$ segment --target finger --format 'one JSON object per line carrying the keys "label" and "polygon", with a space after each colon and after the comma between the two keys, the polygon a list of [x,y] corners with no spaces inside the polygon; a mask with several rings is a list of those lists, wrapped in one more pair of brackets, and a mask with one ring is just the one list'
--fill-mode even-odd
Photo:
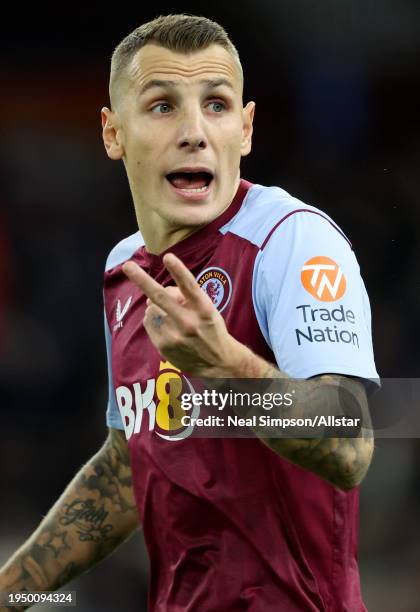
{"label": "finger", "polygon": [[166,291],[172,296],[176,299],[179,304],[185,305],[187,301],[185,297],[181,291],[177,286],[171,286],[173,285],[165,287],[165,291]]}
{"label": "finger", "polygon": [[133,283],[142,290],[145,295],[155,304],[164,310],[168,314],[178,321],[182,318],[183,309],[176,298],[172,295],[161,285],[157,282],[139,266],[135,262],[129,261],[122,266],[123,271],[129,279]]}
{"label": "finger", "polygon": [[144,315],[145,319],[152,320],[154,317],[159,316],[168,318],[168,316],[165,311],[158,306],[152,303],[151,304],[151,305],[146,308],[145,311]]}
{"label": "finger", "polygon": [[194,305],[203,307],[208,306],[211,301],[201,289],[192,274],[180,259],[170,252],[164,256],[163,260],[164,264],[184,296]]}
{"label": "finger", "polygon": [[[178,287],[170,286],[166,286],[165,289],[169,294],[174,296],[177,300],[179,304],[183,304],[187,303],[185,298],[182,294]],[[148,306],[152,305],[153,302],[148,298],[147,297],[146,304]]]}

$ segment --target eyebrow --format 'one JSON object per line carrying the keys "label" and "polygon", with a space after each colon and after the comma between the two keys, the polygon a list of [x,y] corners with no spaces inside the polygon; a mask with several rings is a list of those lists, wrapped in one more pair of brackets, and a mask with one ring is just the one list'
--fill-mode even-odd
{"label": "eyebrow", "polygon": [[[171,89],[177,88],[177,84],[175,81],[167,80],[153,79],[144,84],[139,93],[140,96],[144,94],[151,89],[157,87]],[[231,82],[227,79],[223,78],[217,79],[204,79],[200,81],[200,84],[206,85],[207,89],[213,89],[221,86],[225,86],[230,88],[233,92],[234,88]]]}

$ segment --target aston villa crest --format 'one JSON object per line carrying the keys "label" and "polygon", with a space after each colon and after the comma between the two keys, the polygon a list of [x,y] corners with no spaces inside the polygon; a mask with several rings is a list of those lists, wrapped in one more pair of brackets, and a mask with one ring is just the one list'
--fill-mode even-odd
{"label": "aston villa crest", "polygon": [[228,274],[222,269],[218,267],[209,267],[199,274],[196,280],[201,288],[210,298],[217,309],[221,312],[226,308],[230,300],[232,292],[232,283]]}

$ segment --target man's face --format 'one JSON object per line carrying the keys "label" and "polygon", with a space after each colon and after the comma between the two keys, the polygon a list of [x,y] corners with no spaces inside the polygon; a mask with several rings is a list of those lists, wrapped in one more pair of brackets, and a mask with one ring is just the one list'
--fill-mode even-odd
{"label": "man's face", "polygon": [[167,235],[181,228],[195,228],[208,223],[218,216],[230,203],[238,187],[240,158],[250,152],[254,103],[242,107],[242,80],[239,67],[233,56],[220,45],[213,45],[203,50],[188,54],[174,52],[154,44],[148,44],[139,51],[133,59],[119,91],[119,96],[113,112],[103,109],[104,138],[109,157],[124,161],[141,229],[147,232],[149,228]]}

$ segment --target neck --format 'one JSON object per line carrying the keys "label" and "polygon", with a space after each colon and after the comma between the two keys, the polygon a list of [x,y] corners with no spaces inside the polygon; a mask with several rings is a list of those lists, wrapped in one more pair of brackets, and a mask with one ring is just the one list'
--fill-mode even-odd
{"label": "neck", "polygon": [[207,224],[186,228],[173,228],[171,229],[167,228],[165,232],[160,233],[157,231],[149,232],[143,223],[141,223],[140,219],[137,217],[139,228],[145,242],[145,247],[150,254],[158,255],[196,232]]}

